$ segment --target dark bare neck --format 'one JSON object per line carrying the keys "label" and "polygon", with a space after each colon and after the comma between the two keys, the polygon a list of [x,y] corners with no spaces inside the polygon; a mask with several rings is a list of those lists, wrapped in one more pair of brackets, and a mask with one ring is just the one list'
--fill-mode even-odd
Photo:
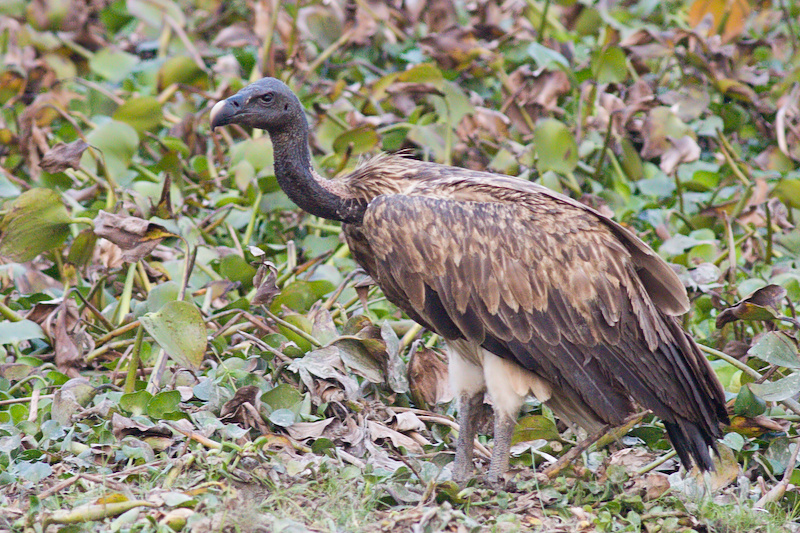
{"label": "dark bare neck", "polygon": [[274,150],[274,168],[279,185],[292,201],[308,213],[327,219],[350,223],[361,223],[367,204],[360,200],[348,197],[342,190],[317,175],[312,169],[308,145],[308,127],[304,116],[301,123],[293,128],[289,127],[280,132],[270,132]]}

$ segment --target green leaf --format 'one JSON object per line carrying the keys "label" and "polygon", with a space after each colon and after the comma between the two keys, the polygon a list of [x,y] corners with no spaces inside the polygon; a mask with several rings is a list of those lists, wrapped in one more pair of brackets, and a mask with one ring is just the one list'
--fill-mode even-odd
{"label": "green leaf", "polygon": [[119,83],[129,75],[133,69],[140,61],[137,56],[121,51],[114,51],[110,48],[102,48],[89,59],[89,68],[96,74],[114,83]]}
{"label": "green leaf", "polygon": [[180,392],[176,390],[172,390],[159,393],[149,400],[146,407],[146,411],[149,416],[154,419],[163,419],[166,414],[169,413],[175,412],[178,408],[181,398]]}
{"label": "green leaf", "polygon": [[203,359],[207,344],[207,336],[206,329],[202,316],[196,306],[190,303],[181,301],[173,301],[165,304],[160,311],[149,313],[140,317],[140,321],[146,330],[174,361],[183,367],[198,370]]}
{"label": "green leaf", "polygon": [[528,54],[534,61],[539,68],[552,69],[558,69],[568,71],[570,68],[569,63],[563,55],[538,43],[531,43],[527,50]]}
{"label": "green leaf", "polygon": [[784,334],[780,332],[768,332],[759,338],[758,342],[749,349],[747,353],[750,355],[777,366],[795,369],[800,368],[800,358],[795,344]]}
{"label": "green leaf", "polygon": [[220,262],[220,274],[225,278],[233,282],[239,282],[244,290],[247,291],[253,287],[252,281],[256,273],[256,268],[251,265],[244,259],[240,256],[235,254],[231,254],[224,257]]}
{"label": "green leaf", "polygon": [[261,395],[262,404],[268,405],[271,411],[276,411],[282,409],[291,409],[300,403],[304,396],[294,387],[288,384],[283,383],[266,392]]}
{"label": "green leaf", "polygon": [[157,98],[151,96],[131,98],[117,108],[113,115],[113,118],[129,125],[135,129],[140,135],[147,131],[155,130],[161,123],[163,116],[162,107]]}
{"label": "green leaf", "polygon": [[626,80],[628,76],[628,72],[625,54],[621,48],[614,46],[597,52],[593,55],[591,67],[593,75],[596,77],[598,83],[620,83]]}
{"label": "green leaf", "polygon": [[123,394],[120,398],[119,403],[122,408],[136,416],[144,414],[146,412],[148,404],[153,397],[150,393],[144,390],[141,390],[133,393]]}
{"label": "green leaf", "polygon": [[364,126],[344,132],[336,137],[333,142],[333,150],[339,154],[345,154],[351,145],[352,147],[351,155],[359,155],[372,150],[376,148],[380,140],[376,131],[371,126]]}
{"label": "green leaf", "polygon": [[543,439],[550,441],[559,439],[559,432],[554,422],[546,416],[540,415],[530,415],[519,420],[515,428],[512,443],[516,443]]}
{"label": "green leaf", "polygon": [[18,322],[4,321],[0,322],[0,344],[16,344],[22,341],[34,339],[45,339],[46,335],[38,324],[29,320],[23,320]]}
{"label": "green leaf", "polygon": [[200,80],[206,79],[206,74],[197,64],[194,60],[187,56],[177,56],[171,58],[164,62],[158,72],[158,89],[160,91],[174,83],[178,83],[191,85]]}
{"label": "green leaf", "polygon": [[[125,179],[129,165],[139,145],[139,136],[134,128],[125,123],[117,121],[109,121],[92,131],[87,137],[87,142],[98,149],[102,154],[101,162],[105,163],[108,172],[114,180],[126,186],[130,180]],[[86,150],[82,157],[81,164],[90,168],[96,164],[90,150]]]}
{"label": "green leaf", "polygon": [[534,143],[538,157],[537,162],[537,167],[540,173],[550,170],[564,174],[571,173],[576,167],[578,160],[578,147],[574,137],[566,125],[554,119],[544,119],[537,124],[534,133]]}
{"label": "green leaf", "polygon": [[781,401],[790,398],[800,392],[800,372],[795,372],[789,376],[773,382],[768,382],[760,384],[750,384],[752,391],[761,398],[767,401]]}
{"label": "green leaf", "polygon": [[17,262],[29,261],[42,252],[58,248],[69,234],[70,217],[58,193],[49,189],[34,188],[23,193],[12,203],[8,212],[0,222],[0,255]]}
{"label": "green leaf", "polygon": [[734,414],[737,415],[752,418],[762,414],[766,411],[766,402],[762,399],[753,394],[748,384],[745,384],[740,390],[735,401],[734,408]]}

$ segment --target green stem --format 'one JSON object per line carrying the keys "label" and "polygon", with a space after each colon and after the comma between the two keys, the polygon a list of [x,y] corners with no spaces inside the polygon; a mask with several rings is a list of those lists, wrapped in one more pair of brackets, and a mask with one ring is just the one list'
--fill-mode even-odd
{"label": "green stem", "polygon": [[135,390],[135,385],[136,375],[140,362],[140,354],[144,330],[143,326],[139,324],[134,344],[131,354],[124,387],[124,393],[133,393]]}
{"label": "green stem", "polygon": [[132,262],[129,266],[123,291],[120,297],[113,322],[118,326],[122,325],[126,315],[129,313],[132,296],[135,272],[136,272],[136,264]]}
{"label": "green stem", "polygon": [[251,216],[247,226],[245,232],[242,242],[243,246],[248,246],[251,241],[257,216],[259,213],[259,208],[262,197],[262,193],[260,189],[257,189],[258,191],[253,207]]}
{"label": "green stem", "polygon": [[276,323],[295,333],[303,338],[309,342],[313,345],[317,347],[321,347],[322,345],[318,340],[311,335],[296,326],[285,321],[281,319],[269,311],[266,311],[265,314]]}

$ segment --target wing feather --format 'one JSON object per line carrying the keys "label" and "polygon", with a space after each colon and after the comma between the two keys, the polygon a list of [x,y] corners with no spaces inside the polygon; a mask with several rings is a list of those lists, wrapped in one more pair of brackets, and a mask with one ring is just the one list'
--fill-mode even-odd
{"label": "wing feather", "polygon": [[379,196],[370,203],[359,229],[344,229],[349,242],[357,236],[363,241],[353,255],[385,290],[387,298],[448,339],[465,338],[538,374],[572,399],[578,410],[588,409],[604,422],[618,424],[632,410],[631,397],[672,424],[670,432],[684,436],[680,453],[695,456],[696,440],[701,437],[709,444],[719,435],[718,422],[725,419],[723,393],[704,357],[672,317],[681,299],[669,280],[657,286],[670,286],[666,313],[656,308],[650,296],[654,280],[642,278],[642,263],[649,261],[651,274],[669,267],[653,267],[653,252],[643,245],[635,251],[620,241],[620,230],[591,211],[567,203],[545,202],[546,210],[537,202],[484,201],[478,202],[400,194]]}

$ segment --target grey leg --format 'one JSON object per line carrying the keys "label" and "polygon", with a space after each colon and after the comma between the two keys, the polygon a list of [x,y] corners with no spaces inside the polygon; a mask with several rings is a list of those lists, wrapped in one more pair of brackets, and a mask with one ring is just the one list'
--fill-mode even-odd
{"label": "grey leg", "polygon": [[479,392],[471,396],[464,392],[459,398],[459,422],[460,428],[456,446],[456,454],[453,469],[453,478],[459,485],[464,484],[472,477],[473,469],[473,448],[474,440],[477,430],[477,424],[479,412],[483,405],[484,393]]}
{"label": "grey leg", "polygon": [[494,438],[494,446],[488,476],[488,480],[490,484],[495,485],[502,480],[503,474],[508,470],[509,462],[509,454],[514,428],[516,424],[516,420],[502,413],[496,412],[495,415]]}

